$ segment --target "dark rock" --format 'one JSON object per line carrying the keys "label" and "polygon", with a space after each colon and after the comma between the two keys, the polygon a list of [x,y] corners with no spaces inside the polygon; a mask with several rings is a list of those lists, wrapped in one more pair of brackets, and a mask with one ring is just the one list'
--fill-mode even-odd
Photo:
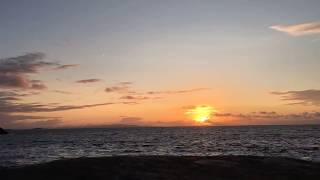
{"label": "dark rock", "polygon": [[0,180],[30,179],[35,180],[76,180],[80,179],[85,180],[93,179],[98,180],[102,179],[117,180],[173,180],[177,179],[182,180],[265,180],[318,180],[320,176],[320,163],[306,161],[286,158],[276,157],[237,156],[216,156],[210,157],[182,156],[116,156],[112,157],[88,158],[68,159],[55,161],[47,163],[21,167],[17,167],[0,169]]}
{"label": "dark rock", "polygon": [[1,128],[0,129],[0,134],[8,134],[8,132]]}

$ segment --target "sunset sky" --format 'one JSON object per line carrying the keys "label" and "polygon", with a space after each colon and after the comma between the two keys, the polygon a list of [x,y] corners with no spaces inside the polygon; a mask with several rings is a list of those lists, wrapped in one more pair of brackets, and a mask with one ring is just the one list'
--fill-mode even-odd
{"label": "sunset sky", "polygon": [[63,127],[95,126],[113,124],[124,124],[150,126],[230,125],[275,124],[320,124],[320,0],[281,0],[277,1],[227,0],[109,0],[102,1],[94,0],[30,0],[26,1],[10,0],[1,0],[0,15],[0,126],[6,128]]}

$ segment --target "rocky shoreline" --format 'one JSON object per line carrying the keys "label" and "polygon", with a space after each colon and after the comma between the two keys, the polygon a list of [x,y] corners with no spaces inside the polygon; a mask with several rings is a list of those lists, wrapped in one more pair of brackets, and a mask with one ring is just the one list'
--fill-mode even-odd
{"label": "rocky shoreline", "polygon": [[0,135],[7,134],[9,133],[0,127]]}
{"label": "rocky shoreline", "polygon": [[319,179],[320,175],[320,163],[310,162],[288,158],[272,157],[238,156],[219,156],[207,157],[185,156],[115,156],[113,157],[85,158],[69,159],[55,161],[47,163],[27,166],[23,167],[7,168],[0,169],[0,180],[27,179],[38,180],[42,179],[51,180],[95,179],[126,180],[158,180],[163,179],[172,180],[176,179],[191,180],[210,180],[214,179],[221,180],[230,180],[234,179],[241,180],[250,180],[291,179],[300,180],[315,179]]}

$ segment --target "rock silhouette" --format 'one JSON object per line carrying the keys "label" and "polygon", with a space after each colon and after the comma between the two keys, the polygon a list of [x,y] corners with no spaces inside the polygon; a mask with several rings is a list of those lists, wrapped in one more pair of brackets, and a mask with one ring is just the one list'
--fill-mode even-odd
{"label": "rock silhouette", "polygon": [[119,180],[210,180],[214,179],[219,180],[291,180],[318,180],[320,176],[320,163],[306,161],[279,157],[232,156],[201,157],[191,156],[122,156],[113,156],[115,157],[84,158],[60,160],[47,163],[21,167],[7,168],[0,169],[0,180],[28,179],[37,180],[76,180],[81,179],[86,180],[93,179],[98,180],[102,179]]}
{"label": "rock silhouette", "polygon": [[9,133],[0,127],[0,134],[7,134]]}

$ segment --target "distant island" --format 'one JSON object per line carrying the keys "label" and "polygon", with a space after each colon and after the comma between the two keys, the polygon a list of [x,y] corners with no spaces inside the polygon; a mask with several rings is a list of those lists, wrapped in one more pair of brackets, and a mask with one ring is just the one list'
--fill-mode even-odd
{"label": "distant island", "polygon": [[8,134],[8,132],[4,130],[4,129],[0,127],[0,134]]}

